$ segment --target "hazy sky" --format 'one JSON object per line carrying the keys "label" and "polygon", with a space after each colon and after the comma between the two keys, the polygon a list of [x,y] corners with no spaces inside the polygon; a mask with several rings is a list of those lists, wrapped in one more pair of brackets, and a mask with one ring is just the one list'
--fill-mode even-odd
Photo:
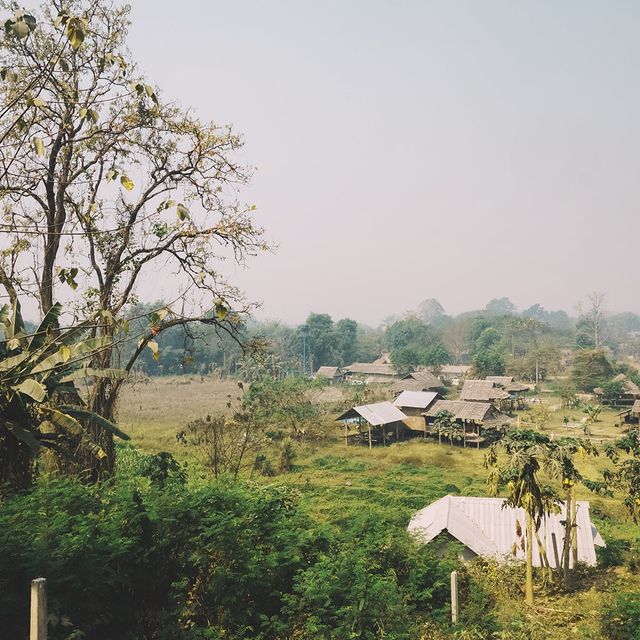
{"label": "hazy sky", "polygon": [[258,206],[257,218],[279,249],[229,274],[251,297],[265,302],[261,315],[299,322],[312,310],[375,324],[385,316],[412,308],[425,298],[436,297],[450,314],[484,306],[490,298],[508,296],[521,308],[540,301],[546,308],[574,310],[575,303],[589,291],[606,291],[610,311],[640,310],[637,280],[640,183],[640,1],[423,1],[327,0],[254,1],[134,0],[130,43],[135,59],[166,96],[192,107],[204,118],[232,124],[246,136],[245,158],[259,168],[245,198]]}

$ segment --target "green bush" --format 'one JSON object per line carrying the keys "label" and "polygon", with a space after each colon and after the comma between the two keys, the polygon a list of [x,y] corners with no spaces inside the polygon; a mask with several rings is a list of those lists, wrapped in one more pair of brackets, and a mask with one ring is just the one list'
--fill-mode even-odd
{"label": "green bush", "polygon": [[320,638],[415,638],[417,625],[424,616],[446,617],[450,561],[437,559],[429,548],[417,546],[404,531],[388,526],[375,511],[351,512],[349,529],[332,528],[310,519],[292,489],[235,482],[225,479],[195,487],[185,483],[180,469],[166,456],[132,457],[116,481],[89,487],[77,481],[41,478],[30,493],[11,496],[0,507],[0,626],[3,638],[22,638],[27,636],[29,582],[39,575],[48,578],[51,640],[74,638],[184,640],[211,638],[273,640],[287,637]]}
{"label": "green bush", "polygon": [[610,606],[603,610],[601,623],[604,636],[609,640],[640,640],[640,593],[633,592],[617,594]]}

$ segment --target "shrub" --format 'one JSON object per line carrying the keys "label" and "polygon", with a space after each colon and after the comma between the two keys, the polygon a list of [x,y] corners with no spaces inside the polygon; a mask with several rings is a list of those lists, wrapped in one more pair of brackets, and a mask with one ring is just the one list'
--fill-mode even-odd
{"label": "shrub", "polygon": [[604,636],[610,640],[640,640],[640,593],[630,592],[617,594],[611,604],[603,610],[601,623]]}

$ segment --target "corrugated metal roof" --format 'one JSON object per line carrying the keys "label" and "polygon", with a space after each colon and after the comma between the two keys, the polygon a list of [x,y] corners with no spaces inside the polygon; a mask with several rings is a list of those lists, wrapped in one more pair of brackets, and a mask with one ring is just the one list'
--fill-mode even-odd
{"label": "corrugated metal roof", "polygon": [[354,407],[337,418],[338,421],[350,419],[355,415],[359,415],[367,421],[371,426],[378,426],[404,420],[408,417],[400,410],[390,402],[387,401],[378,403]]}
{"label": "corrugated metal roof", "polygon": [[[520,522],[521,530],[525,530],[525,514],[523,509],[505,506],[505,499],[455,496],[446,496],[414,514],[407,528],[422,542],[428,543],[445,530],[478,555],[492,557],[500,561],[525,560],[525,552],[520,545],[521,540],[516,533],[516,520]],[[577,520],[578,560],[592,566],[596,564],[595,546],[606,546],[590,519],[588,501],[577,501]],[[543,521],[539,530],[539,537],[546,551],[551,567],[556,567],[552,537],[555,533],[558,552],[561,557],[564,537],[564,528],[562,524],[566,506],[562,503],[560,513],[549,514]],[[541,566],[540,556],[537,544],[532,545],[534,566]],[[517,552],[513,555],[514,544]]]}
{"label": "corrugated metal roof", "polygon": [[414,391],[405,390],[400,393],[398,397],[394,400],[393,404],[398,407],[404,407],[426,409],[438,396],[437,392]]}

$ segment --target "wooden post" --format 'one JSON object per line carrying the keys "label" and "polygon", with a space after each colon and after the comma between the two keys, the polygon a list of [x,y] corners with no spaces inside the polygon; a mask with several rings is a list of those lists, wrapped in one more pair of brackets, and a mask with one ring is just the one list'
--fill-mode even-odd
{"label": "wooden post", "polygon": [[451,612],[452,624],[457,624],[459,616],[458,589],[458,575],[456,570],[451,573]]}
{"label": "wooden post", "polygon": [[551,534],[553,550],[555,562],[555,566],[558,571],[561,567],[561,566],[558,549],[557,541],[557,537],[555,533]]}
{"label": "wooden post", "polygon": [[369,423],[368,428],[368,437],[369,449],[372,449],[372,439],[371,426]]}
{"label": "wooden post", "polygon": [[47,601],[46,578],[38,578],[31,581],[31,598],[30,621],[30,640],[47,640]]}
{"label": "wooden post", "polygon": [[349,445],[348,444],[348,426],[346,422],[345,423],[345,446]]}

